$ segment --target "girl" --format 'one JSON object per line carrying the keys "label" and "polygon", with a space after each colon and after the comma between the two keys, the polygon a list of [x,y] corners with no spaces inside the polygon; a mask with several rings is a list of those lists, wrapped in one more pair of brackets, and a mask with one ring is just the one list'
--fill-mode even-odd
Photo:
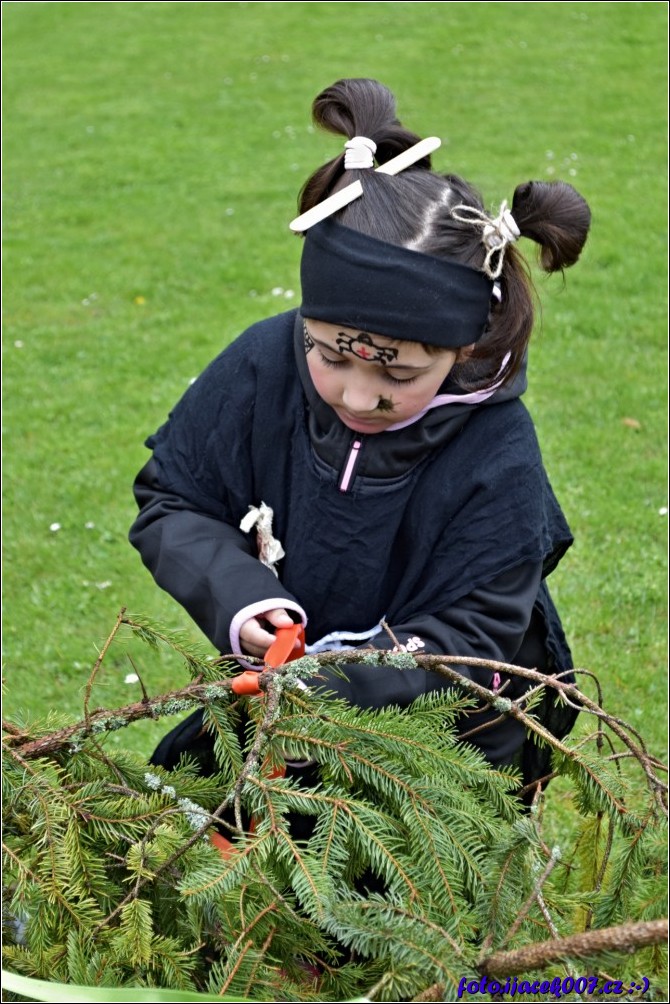
{"label": "girl", "polygon": [[[391,92],[373,80],[340,80],[315,98],[314,122],[346,138],[345,151],[316,171],[305,184],[293,230],[305,233],[301,267],[302,308],[255,324],[218,357],[188,390],[163,427],[146,442],[154,453],[134,485],[140,512],[129,537],[160,586],[178,599],[219,651],[262,656],[273,640],[273,629],[301,620],[311,649],[358,646],[394,647],[380,621],[387,621],[398,644],[410,651],[480,657],[559,673],[571,668],[570,653],[544,580],[571,545],[571,534],[547,480],[531,420],[519,398],[525,388],[525,357],[534,317],[528,270],[514,244],[521,235],[539,243],[542,268],[556,272],[576,262],[586,239],[591,215],[582,197],[561,181],[522,183],[494,219],[468,182],[432,172],[426,151],[440,142],[422,142],[398,122]],[[408,706],[418,695],[445,686],[442,676],[424,671],[349,665],[344,679],[326,674],[321,684],[358,707]],[[520,763],[525,734],[509,719],[472,737],[492,764]],[[274,533],[285,550],[276,574],[261,561],[246,515],[263,501],[274,511]],[[519,679],[463,666],[462,674],[515,699],[526,687]],[[479,711],[460,720],[463,733],[494,716]],[[547,765],[526,758],[523,771],[527,782]],[[563,733],[572,725],[571,713],[553,728]]]}

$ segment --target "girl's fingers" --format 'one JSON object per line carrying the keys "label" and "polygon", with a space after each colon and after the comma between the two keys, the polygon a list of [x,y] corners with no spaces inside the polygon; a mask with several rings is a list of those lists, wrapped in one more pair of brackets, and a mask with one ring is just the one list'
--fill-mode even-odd
{"label": "girl's fingers", "polygon": [[274,636],[264,629],[257,618],[251,618],[243,624],[240,630],[240,640],[245,651],[254,656],[262,657],[274,640]]}
{"label": "girl's fingers", "polygon": [[[266,629],[265,622],[275,628],[288,627],[292,626],[294,622],[284,609],[276,608],[261,614],[259,618],[251,618],[244,623],[240,630],[240,641],[245,652],[256,657],[262,658],[275,640],[274,634]],[[299,648],[300,643],[297,639],[294,647]]]}
{"label": "girl's fingers", "polygon": [[292,627],[293,621],[284,608],[276,608],[263,614],[262,617],[275,627],[277,628],[284,627]]}

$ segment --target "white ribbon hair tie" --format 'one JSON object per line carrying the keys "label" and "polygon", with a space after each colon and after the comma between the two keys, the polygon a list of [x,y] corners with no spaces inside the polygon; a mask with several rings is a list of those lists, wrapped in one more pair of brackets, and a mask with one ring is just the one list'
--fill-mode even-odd
{"label": "white ribbon hair tie", "polygon": [[502,201],[498,216],[494,218],[489,217],[486,213],[475,207],[460,204],[452,208],[451,213],[452,217],[461,222],[470,224],[481,229],[482,233],[482,241],[488,250],[483,266],[483,270],[489,278],[496,279],[501,275],[504,257],[504,251],[507,244],[514,243],[521,235],[520,231],[506,201]]}
{"label": "white ribbon hair tie", "polygon": [[345,157],[344,166],[345,170],[358,169],[371,169],[374,165],[374,155],[376,152],[377,146],[375,142],[367,137],[361,136],[355,136],[345,143]]}

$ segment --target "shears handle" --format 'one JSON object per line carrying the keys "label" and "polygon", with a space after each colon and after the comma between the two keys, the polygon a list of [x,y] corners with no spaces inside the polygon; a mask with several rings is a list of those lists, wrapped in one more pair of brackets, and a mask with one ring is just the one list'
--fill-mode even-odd
{"label": "shears handle", "polygon": [[[274,669],[288,662],[302,657],[305,652],[305,645],[304,630],[301,624],[294,624],[288,628],[277,628],[274,641],[267,651],[265,657],[265,668]],[[231,688],[235,694],[253,696],[262,693],[258,684],[259,671],[245,671],[232,679]],[[300,642],[299,647],[295,647],[296,639]]]}
{"label": "shears handle", "polygon": [[[275,636],[275,640],[266,652],[264,665],[268,668],[276,668],[286,663],[302,657],[305,653],[305,643],[304,630],[302,624],[294,624],[288,628],[277,628]],[[296,640],[300,641],[299,646],[294,648]]]}

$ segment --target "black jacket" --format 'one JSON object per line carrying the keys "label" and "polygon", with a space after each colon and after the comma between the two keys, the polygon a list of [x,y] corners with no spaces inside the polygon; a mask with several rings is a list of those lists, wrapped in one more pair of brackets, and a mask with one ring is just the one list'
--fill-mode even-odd
{"label": "black jacket", "polygon": [[[238,651],[239,628],[244,619],[279,605],[304,622],[309,645],[341,633],[380,648],[393,647],[378,623],[385,617],[399,642],[414,651],[482,657],[560,672],[570,667],[570,654],[544,580],[573,540],[547,480],[531,420],[515,391],[501,391],[477,405],[450,384],[440,389],[441,400],[450,400],[403,429],[363,437],[348,430],[313,390],[305,362],[299,313],[293,311],[254,325],[208,366],[183,397],[164,426],[146,442],[154,453],[134,485],[140,512],[129,537],[158,583],[182,604],[220,652]],[[424,691],[445,686],[438,674],[350,665],[346,682],[332,676],[327,686],[361,707],[405,706]],[[264,502],[274,509],[274,533],[286,550],[277,578],[257,560],[255,537],[237,529],[249,506]],[[509,761],[523,741],[522,729],[512,721],[478,736],[477,743],[493,762]],[[342,476],[355,441],[356,468],[344,491]],[[463,674],[491,686],[493,673],[462,667]],[[518,680],[509,680],[504,693],[514,697],[524,689]],[[482,714],[463,723],[465,729],[482,721]]]}

